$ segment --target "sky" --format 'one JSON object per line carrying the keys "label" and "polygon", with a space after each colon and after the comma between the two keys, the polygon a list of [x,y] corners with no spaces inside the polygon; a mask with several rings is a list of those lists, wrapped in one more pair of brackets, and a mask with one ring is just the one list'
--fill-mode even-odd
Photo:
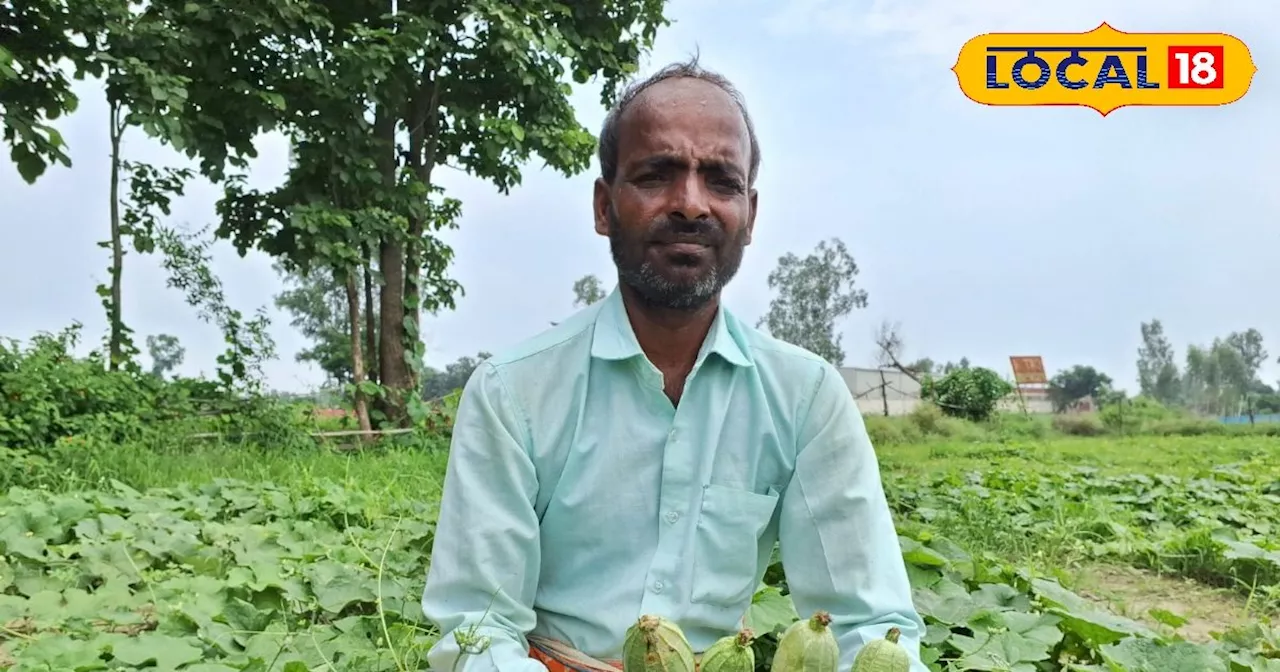
{"label": "sky", "polygon": [[[662,31],[641,75],[697,52],[703,65],[730,77],[746,98],[762,147],[757,225],[741,269],[724,294],[730,310],[754,325],[774,297],[765,279],[782,254],[809,254],[821,239],[841,238],[854,257],[870,302],[838,323],[848,366],[874,366],[876,329],[883,320],[900,324],[907,359],[969,360],[1008,375],[1010,355],[1041,355],[1050,373],[1078,364],[1097,367],[1134,392],[1141,322],[1159,318],[1181,359],[1187,346],[1252,327],[1263,332],[1272,353],[1262,378],[1280,380],[1280,314],[1273,295],[1275,266],[1280,258],[1280,124],[1274,122],[1280,107],[1280,4],[1272,0],[1075,0],[1070,3],[1018,0],[674,0],[667,10],[675,23]],[[457,253],[451,272],[466,290],[454,310],[423,318],[428,364],[439,367],[464,355],[503,349],[573,312],[572,282],[589,272],[615,284],[607,240],[593,232],[591,193],[598,166],[571,178],[539,167],[535,159],[510,195],[456,170],[438,169],[439,182],[464,205],[459,227],[444,237]],[[1230,106],[1202,108],[1124,108],[1104,117],[1087,108],[993,108],[973,103],[962,94],[950,69],[963,42],[984,32],[1088,31],[1104,21],[1121,31],[1229,32],[1247,43],[1258,68],[1248,95]],[[78,111],[59,122],[75,165],[50,169],[35,185],[24,184],[9,161],[0,161],[0,221],[11,250],[0,258],[0,336],[21,339],[81,322],[87,349],[101,344],[107,323],[94,287],[108,278],[109,252],[96,244],[108,237],[108,151],[106,106],[97,82],[84,82]],[[168,289],[158,258],[135,255],[126,258],[124,317],[141,343],[147,334],[173,333],[186,348],[184,375],[212,374],[223,344],[215,326],[201,322],[177,290]],[[267,257],[217,245],[215,268],[230,304],[246,313],[268,307],[279,356],[264,368],[271,388],[303,392],[324,382],[321,370],[293,359],[307,344],[272,302],[284,286]],[[175,205],[169,224],[197,227],[213,224],[219,189],[200,180]],[[282,180],[287,159],[283,138],[263,135],[249,184],[266,189]],[[183,166],[175,153],[133,130],[125,140],[126,159]],[[595,132],[605,117],[595,87],[585,86],[572,97],[581,121]]]}

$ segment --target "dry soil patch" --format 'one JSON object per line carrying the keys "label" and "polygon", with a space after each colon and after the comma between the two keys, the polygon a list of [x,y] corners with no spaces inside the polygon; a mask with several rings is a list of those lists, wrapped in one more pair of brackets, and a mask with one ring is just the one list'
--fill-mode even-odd
{"label": "dry soil patch", "polygon": [[1150,615],[1152,609],[1163,609],[1188,621],[1176,630],[1178,634],[1190,641],[1208,642],[1213,640],[1213,634],[1257,620],[1259,613],[1250,613],[1251,607],[1245,598],[1231,591],[1207,586],[1189,579],[1160,575],[1132,567],[1109,565],[1094,565],[1078,569],[1075,578],[1075,592],[1106,607],[1114,613],[1143,623],[1157,630],[1168,628]]}

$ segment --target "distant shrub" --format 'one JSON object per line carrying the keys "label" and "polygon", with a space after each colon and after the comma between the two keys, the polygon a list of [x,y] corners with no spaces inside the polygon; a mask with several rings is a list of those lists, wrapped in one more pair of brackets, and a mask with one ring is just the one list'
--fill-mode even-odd
{"label": "distant shrub", "polygon": [[276,448],[315,445],[290,405],[264,396],[233,392],[217,381],[190,379],[165,380],[131,365],[112,372],[98,350],[79,357],[74,352],[81,328],[77,325],[55,334],[38,334],[26,346],[14,340],[0,343],[0,445],[25,454],[49,458],[57,451],[101,449],[108,452],[121,444],[140,441],[172,443],[195,431],[213,433],[236,442],[254,441]]}
{"label": "distant shrub", "polygon": [[1013,386],[993,370],[981,367],[974,367],[955,370],[940,379],[926,378],[922,386],[922,398],[936,403],[946,415],[975,422],[981,422],[990,419],[996,411],[999,401],[1013,392]]}
{"label": "distant shrub", "polygon": [[904,422],[897,418],[890,418],[872,414],[864,419],[867,430],[873,446],[901,445],[920,441],[924,438],[915,425]]}
{"label": "distant shrub", "polygon": [[1110,432],[1124,434],[1143,433],[1159,423],[1184,419],[1190,416],[1170,408],[1151,398],[1142,395],[1129,400],[1122,400],[1103,407],[1098,416]]}
{"label": "distant shrub", "polygon": [[1016,440],[1043,439],[1052,434],[1053,428],[1047,419],[1037,416],[1031,416],[1021,413],[996,413],[989,422],[991,430],[1002,440]]}
{"label": "distant shrub", "polygon": [[1084,414],[1076,415],[1056,415],[1052,421],[1052,428],[1059,433],[1074,436],[1099,436],[1107,433],[1107,428],[1099,417],[1095,414]]}
{"label": "distant shrub", "polygon": [[1164,436],[1195,436],[1224,434],[1229,431],[1227,425],[1220,422],[1187,417],[1189,418],[1171,418],[1150,420],[1142,427],[1142,431],[1146,433]]}
{"label": "distant shrub", "polygon": [[945,426],[946,417],[941,409],[937,405],[927,402],[920,402],[908,415],[908,421],[918,429],[923,435],[946,435],[949,428]]}

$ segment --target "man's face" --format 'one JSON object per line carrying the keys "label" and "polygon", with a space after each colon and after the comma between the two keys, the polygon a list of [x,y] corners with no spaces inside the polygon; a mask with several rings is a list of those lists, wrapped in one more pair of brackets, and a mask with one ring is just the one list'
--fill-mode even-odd
{"label": "man's face", "polygon": [[688,79],[675,79],[655,84],[635,100],[622,119],[619,140],[618,172],[612,185],[597,180],[595,206],[597,232],[608,237],[621,282],[654,307],[685,310],[699,309],[715,297],[739,269],[745,246],[750,242],[756,207],[756,193],[749,187],[750,143],[746,125],[732,99],[711,83]]}

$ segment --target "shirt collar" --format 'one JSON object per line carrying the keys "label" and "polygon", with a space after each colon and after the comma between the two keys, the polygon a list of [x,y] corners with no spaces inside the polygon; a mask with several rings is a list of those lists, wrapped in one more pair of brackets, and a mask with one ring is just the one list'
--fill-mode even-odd
{"label": "shirt collar", "polygon": [[[626,313],[619,288],[615,288],[602,302],[596,316],[591,352],[592,357],[609,360],[622,360],[644,355]],[[731,364],[742,367],[752,367],[754,363],[742,346],[736,333],[737,322],[729,311],[722,305],[719,309],[698,356],[699,363],[710,353],[715,353]]]}

